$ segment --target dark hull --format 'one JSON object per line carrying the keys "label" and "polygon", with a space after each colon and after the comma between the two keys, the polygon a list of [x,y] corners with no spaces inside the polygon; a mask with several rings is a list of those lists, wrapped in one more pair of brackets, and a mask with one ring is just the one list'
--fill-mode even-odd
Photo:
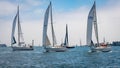
{"label": "dark hull", "polygon": [[35,49],[32,47],[12,47],[13,51],[30,51]]}
{"label": "dark hull", "polygon": [[76,47],[72,46],[66,46],[66,48],[67,48],[71,49]]}
{"label": "dark hull", "polygon": [[7,45],[5,44],[0,44],[0,47],[7,47]]}

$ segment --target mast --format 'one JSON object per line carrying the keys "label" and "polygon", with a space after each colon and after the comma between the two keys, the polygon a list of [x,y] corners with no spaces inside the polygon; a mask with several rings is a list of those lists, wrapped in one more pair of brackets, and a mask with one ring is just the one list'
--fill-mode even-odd
{"label": "mast", "polygon": [[52,5],[50,1],[51,13],[50,12],[51,16],[50,14],[51,18],[51,23],[52,35],[53,47],[56,43],[56,39],[54,31],[53,24],[52,11]]}
{"label": "mast", "polygon": [[80,47],[82,45],[81,38],[80,40]]}
{"label": "mast", "polygon": [[99,46],[99,42],[98,31],[97,19],[96,12],[96,1],[94,1],[94,19],[93,23],[94,21],[94,26],[95,34],[98,46]]}
{"label": "mast", "polygon": [[68,28],[66,23],[66,32],[65,36],[64,45],[67,46],[69,45],[68,38]]}
{"label": "mast", "polygon": [[68,28],[66,23],[66,39],[67,45],[69,45],[68,38]]}
{"label": "mast", "polygon": [[103,41],[104,44],[106,41],[104,36]]}
{"label": "mast", "polygon": [[18,45],[21,46],[20,41],[20,25],[19,14],[19,5],[18,8]]}
{"label": "mast", "polygon": [[32,40],[32,46],[34,46],[34,40]]}

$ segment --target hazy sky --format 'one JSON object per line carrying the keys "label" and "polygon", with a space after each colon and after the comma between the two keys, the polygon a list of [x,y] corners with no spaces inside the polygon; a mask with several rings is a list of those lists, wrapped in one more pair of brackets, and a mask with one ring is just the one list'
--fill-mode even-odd
{"label": "hazy sky", "polygon": [[[9,45],[10,45],[11,35],[13,19],[17,12],[17,6],[19,3],[20,9],[20,20],[24,37],[26,43],[31,43],[31,40],[35,40],[35,45],[41,45],[42,43],[42,33],[43,27],[44,15],[45,11],[49,4],[50,0],[4,0],[0,0],[0,43],[5,43]],[[68,25],[69,37],[69,41],[71,45],[75,44],[79,44],[81,38],[82,44],[86,44],[86,35],[87,17],[90,10],[93,4],[94,0],[51,0],[52,1],[53,11],[53,19],[55,32],[58,44],[59,44],[64,40],[65,32],[65,27],[67,23]],[[120,40],[120,30],[119,32],[120,26],[120,0],[96,0],[97,12],[97,18],[98,24],[99,38],[100,42],[102,42],[104,37],[105,37],[106,41],[110,42],[118,40]],[[93,34],[93,39],[95,42],[95,37]],[[47,32],[50,34],[50,31]]]}

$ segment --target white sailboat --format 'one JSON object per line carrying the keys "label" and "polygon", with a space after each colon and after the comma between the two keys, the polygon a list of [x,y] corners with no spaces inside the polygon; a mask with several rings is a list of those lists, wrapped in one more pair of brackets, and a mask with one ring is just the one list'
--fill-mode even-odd
{"label": "white sailboat", "polygon": [[[52,12],[52,6],[51,1],[45,13],[44,21],[43,30],[43,46],[47,53],[48,52],[52,51],[57,52],[62,52],[68,50],[64,47],[58,46],[56,46],[57,42],[56,44],[56,39],[53,26]],[[50,18],[51,22],[51,29],[52,31],[51,30],[52,34],[52,39],[53,43],[51,44],[47,34],[48,22],[49,16],[50,14],[51,20]]]}
{"label": "white sailboat", "polygon": [[[13,51],[17,51],[28,50],[33,50],[33,46],[29,45],[27,45],[25,44],[22,31],[19,17],[19,5],[18,7],[17,14],[16,15],[13,22],[12,29],[11,42],[11,46],[13,50]],[[18,32],[17,36],[18,35],[17,39],[18,37],[18,41],[16,41],[15,34],[15,29],[19,29],[17,30]],[[15,45],[16,43],[16,47]],[[17,27],[19,28],[16,28]]]}
{"label": "white sailboat", "polygon": [[68,27],[66,23],[66,32],[65,36],[64,45],[63,46],[67,48],[76,48],[74,46],[70,46],[69,44],[68,35]]}
{"label": "white sailboat", "polygon": [[[100,45],[99,41],[98,32],[97,20],[96,13],[96,4],[95,1],[90,11],[88,16],[87,27],[87,45],[89,45],[91,49],[91,51],[111,51],[111,47],[107,45],[105,46]],[[94,29],[96,40],[97,40],[97,44],[95,45],[92,40],[92,31],[94,25]]]}

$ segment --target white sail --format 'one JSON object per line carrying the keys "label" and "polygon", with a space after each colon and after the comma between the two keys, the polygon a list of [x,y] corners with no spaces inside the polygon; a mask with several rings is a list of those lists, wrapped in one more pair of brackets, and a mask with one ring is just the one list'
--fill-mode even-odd
{"label": "white sail", "polygon": [[[51,44],[48,37],[47,36],[47,29],[48,25],[49,13],[51,17],[51,27],[52,31],[51,29],[52,34],[53,46],[56,45],[56,37],[54,31],[53,25],[52,12],[52,8],[51,1],[45,13],[44,21],[43,32],[43,45],[44,47],[49,44],[50,45]],[[51,12],[51,13],[50,14],[50,12]]]}
{"label": "white sail", "polygon": [[53,46],[57,44],[56,39],[56,38],[53,26],[53,22],[52,11],[52,5],[50,1],[50,5],[51,13],[50,12],[51,20],[51,24],[52,34]]}
{"label": "white sail", "polygon": [[90,45],[91,44],[92,36],[92,29],[94,28],[92,28],[94,17],[95,6],[95,2],[91,9],[88,16],[87,25],[87,45]]}
{"label": "white sail", "polygon": [[47,35],[46,38],[46,46],[49,45],[51,45],[50,41]]}
{"label": "white sail", "polygon": [[16,40],[14,35],[15,33],[16,22],[17,16],[18,13],[17,13],[13,21],[12,29],[11,40],[11,45],[16,43]]}
{"label": "white sail", "polygon": [[19,22],[19,32],[20,38],[19,36],[20,40],[20,45],[23,44],[25,44],[23,35],[21,27],[21,24]]}
{"label": "white sail", "polygon": [[88,16],[87,27],[87,45],[90,45],[92,40],[92,31],[93,27],[92,26],[94,25],[95,34],[98,45],[99,44],[98,31],[97,21],[96,12],[96,4],[95,1],[90,11]]}
{"label": "white sail", "polygon": [[21,43],[24,44],[24,40],[21,27],[19,17],[19,5],[18,7],[17,14],[16,15],[13,22],[12,29],[11,41],[11,45],[16,43],[16,40],[14,34],[15,36],[15,30],[17,24],[18,26],[18,45],[21,46]]}
{"label": "white sail", "polygon": [[47,29],[48,23],[49,13],[50,5],[49,5],[45,13],[44,21],[43,30],[43,45],[45,48],[46,45],[46,43],[47,39],[46,41],[47,37]]}
{"label": "white sail", "polygon": [[[45,13],[44,19],[43,32],[43,45],[44,49],[48,52],[50,51],[61,52],[66,51],[66,48],[62,47],[55,47],[54,45],[56,45],[56,39],[53,26],[52,14],[52,10],[51,1]],[[51,18],[50,21],[51,19],[51,28],[52,32],[51,30],[52,34],[52,40],[53,44],[52,43],[53,46],[50,46],[51,44],[49,39],[47,35],[47,31],[48,25],[49,13]]]}

